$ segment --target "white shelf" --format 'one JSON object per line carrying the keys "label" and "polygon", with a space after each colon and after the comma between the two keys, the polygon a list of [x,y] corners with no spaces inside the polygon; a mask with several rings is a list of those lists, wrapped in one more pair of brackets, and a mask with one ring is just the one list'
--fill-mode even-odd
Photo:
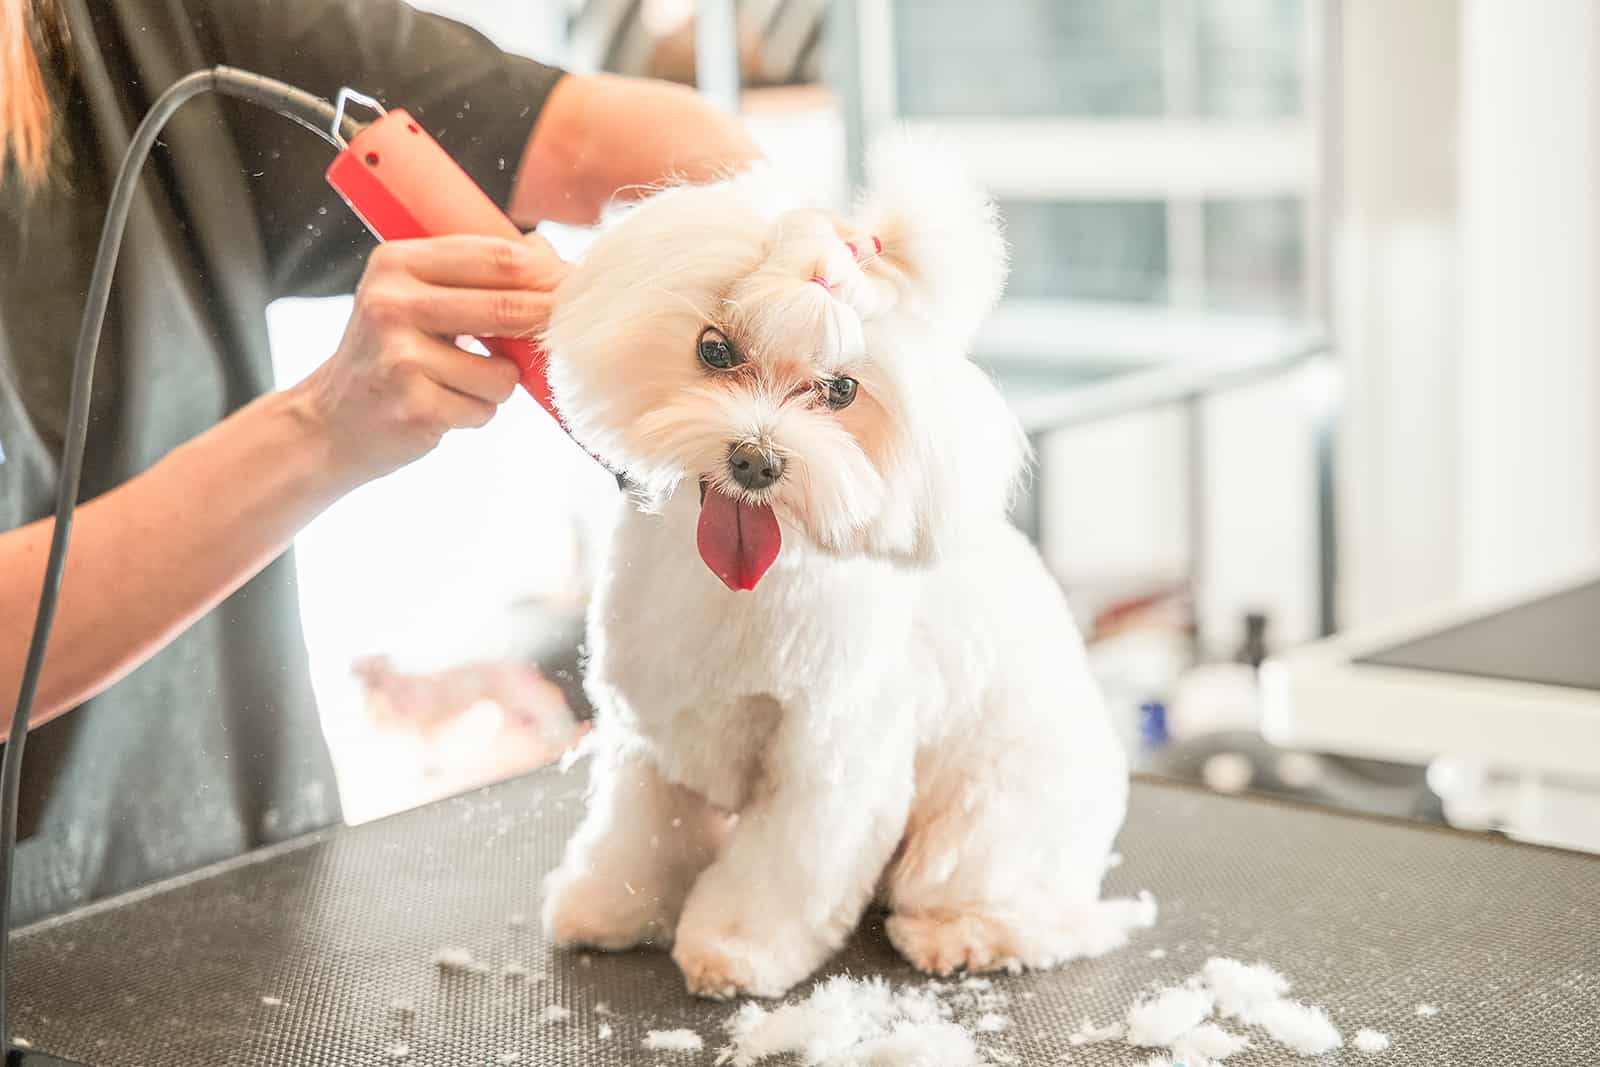
{"label": "white shelf", "polygon": [[1003,302],[979,333],[975,349],[981,354],[1002,357],[1010,365],[1037,363],[1042,367],[1076,362],[1098,366],[1123,366],[1135,369],[1170,363],[1269,358],[1288,351],[1299,351],[1321,338],[1322,331],[1308,322],[1277,317],[1239,315],[1175,309],[1171,306],[1077,301],[1010,300]]}
{"label": "white shelf", "polygon": [[1318,149],[1314,127],[1306,121],[1244,122],[1223,120],[1034,118],[1018,119],[987,117],[981,120],[904,121],[907,128],[924,130],[952,148],[974,180],[999,199],[1187,199],[1309,196],[1316,190]]}

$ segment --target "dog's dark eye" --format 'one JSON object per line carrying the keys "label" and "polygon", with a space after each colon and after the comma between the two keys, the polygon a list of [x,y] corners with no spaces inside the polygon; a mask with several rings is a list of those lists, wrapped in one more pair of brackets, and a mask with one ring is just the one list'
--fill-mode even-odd
{"label": "dog's dark eye", "polygon": [[829,380],[824,383],[824,396],[827,404],[836,410],[848,407],[856,397],[858,384],[855,379],[841,376]]}
{"label": "dog's dark eye", "polygon": [[716,370],[729,370],[736,366],[740,361],[731,344],[723,334],[713,327],[707,327],[702,331],[697,344],[699,358],[706,366]]}

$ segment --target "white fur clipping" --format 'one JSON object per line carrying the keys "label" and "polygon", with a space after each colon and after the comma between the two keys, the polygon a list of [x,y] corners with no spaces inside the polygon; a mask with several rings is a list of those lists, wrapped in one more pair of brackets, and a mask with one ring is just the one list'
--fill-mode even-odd
{"label": "white fur clipping", "polygon": [[720,1061],[746,1067],[780,1056],[797,1056],[802,1064],[824,1067],[912,1067],[935,1064],[941,1067],[976,1067],[984,1063],[969,1032],[950,1018],[951,1010],[933,991],[893,990],[881,978],[862,981],[837,976],[816,985],[805,999],[770,1008],[748,1001],[725,1025],[733,1042]]}
{"label": "white fur clipping", "polygon": [[1180,1062],[1197,1065],[1209,1061],[1221,1061],[1248,1048],[1250,1043],[1247,1038],[1227,1032],[1215,1023],[1204,1023],[1178,1037],[1170,1046],[1174,1059]]}
{"label": "white fur clipping", "polygon": [[[1249,1036],[1226,1029],[1212,1018],[1231,1018],[1262,1031],[1274,1041],[1303,1057],[1318,1056],[1343,1046],[1344,1039],[1324,1008],[1288,999],[1289,980],[1265,963],[1249,964],[1216,956],[1182,984],[1139,998],[1128,1010],[1125,1023],[1098,1028],[1088,1019],[1068,1040],[1072,1046],[1119,1040],[1132,1047],[1165,1050],[1149,1063],[1180,1064],[1184,1067],[1212,1067],[1253,1046]],[[1369,1029],[1361,1029],[1352,1043],[1362,1051],[1374,1055],[1389,1048],[1388,1036]]]}
{"label": "white fur clipping", "polygon": [[648,1031],[642,1043],[644,1049],[655,1051],[693,1052],[701,1050],[705,1044],[699,1034],[687,1029],[678,1029],[669,1031],[655,1030]]}
{"label": "white fur clipping", "polygon": [[1355,1035],[1353,1043],[1358,1050],[1370,1054],[1378,1054],[1387,1050],[1390,1046],[1390,1039],[1383,1033],[1366,1028],[1361,1028]]}
{"label": "white fur clipping", "polygon": [[1263,1028],[1276,1040],[1289,1047],[1301,1056],[1315,1056],[1342,1046],[1341,1035],[1322,1008],[1295,1001],[1280,999],[1253,1007],[1243,1017],[1246,1022]]}
{"label": "white fur clipping", "polygon": [[469,948],[451,946],[446,946],[438,950],[434,958],[435,965],[442,971],[448,974],[487,974],[490,966],[475,958]]}
{"label": "white fur clipping", "polygon": [[1232,959],[1215,957],[1207,960],[1202,972],[1204,982],[1215,992],[1218,1012],[1225,1017],[1239,1017],[1258,1005],[1280,998],[1289,991],[1290,982],[1267,964],[1247,965]]}
{"label": "white fur clipping", "polygon": [[1096,1027],[1092,1020],[1086,1018],[1075,1033],[1069,1036],[1069,1045],[1078,1046],[1120,1040],[1125,1036],[1126,1028],[1123,1023],[1113,1023],[1103,1027]]}
{"label": "white fur clipping", "polygon": [[1138,1001],[1128,1010],[1126,1024],[1126,1040],[1130,1044],[1142,1047],[1163,1047],[1171,1045],[1181,1037],[1197,1027],[1211,1014],[1215,1001],[1213,994],[1197,984],[1165,989],[1153,998]]}

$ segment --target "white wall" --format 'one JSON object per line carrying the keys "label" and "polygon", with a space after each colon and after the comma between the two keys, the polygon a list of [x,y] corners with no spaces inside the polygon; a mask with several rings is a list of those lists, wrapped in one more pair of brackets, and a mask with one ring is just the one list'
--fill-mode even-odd
{"label": "white wall", "polygon": [[1600,551],[1600,5],[1591,0],[1541,0],[1536,4],[1508,4],[1500,0],[1464,0],[1462,8],[1460,188],[1463,328],[1457,441],[1462,474],[1459,510],[1461,581],[1467,593],[1487,595],[1537,582],[1584,564]]}
{"label": "white wall", "polygon": [[1342,69],[1334,143],[1333,322],[1346,377],[1340,480],[1343,621],[1354,624],[1410,611],[1452,595],[1458,582],[1456,412],[1460,303],[1456,199],[1458,0],[1344,0],[1340,18]]}
{"label": "white wall", "polygon": [[1600,161],[1600,5],[1588,0],[1547,0],[1525,5],[1494,0],[1344,0],[1337,224],[1335,228],[1335,323],[1349,377],[1342,476],[1345,620],[1357,624],[1545,580],[1593,559],[1600,548]]}

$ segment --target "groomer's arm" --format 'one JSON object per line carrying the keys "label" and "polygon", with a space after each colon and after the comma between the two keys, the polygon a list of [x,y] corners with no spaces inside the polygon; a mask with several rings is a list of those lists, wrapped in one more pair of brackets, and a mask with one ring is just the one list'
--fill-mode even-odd
{"label": "groomer's arm", "polygon": [[[453,237],[391,243],[374,252],[356,296],[352,319],[333,357],[294,389],[263,397],[171,453],[142,474],[77,511],[57,616],[31,724],[54,718],[111,685],[143,662],[275,558],[304,524],[345,492],[422,456],[450,429],[483,426],[512,391],[519,375],[510,361],[467,354],[446,339],[464,335],[525,336],[543,327],[564,267],[540,238],[519,243],[487,238]],[[47,519],[0,535],[0,726],[10,726],[54,525]]]}
{"label": "groomer's arm", "polygon": [[612,197],[646,192],[648,187],[666,180],[704,181],[731,173],[762,155],[739,123],[685,87],[662,82],[605,75],[567,75],[557,84],[542,112],[524,156],[511,202],[511,217],[524,226],[543,220],[580,225],[592,224]]}

